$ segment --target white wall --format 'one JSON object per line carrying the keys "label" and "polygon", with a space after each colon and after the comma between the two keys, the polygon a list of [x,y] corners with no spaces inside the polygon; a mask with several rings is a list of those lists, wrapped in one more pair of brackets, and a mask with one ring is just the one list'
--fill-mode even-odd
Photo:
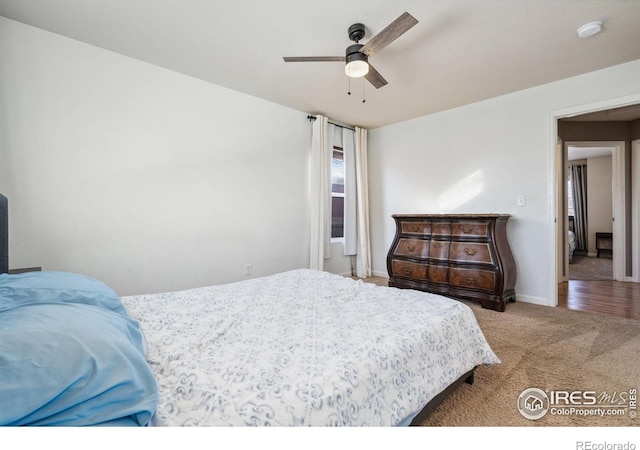
{"label": "white wall", "polygon": [[[311,131],[305,114],[12,21],[0,17],[0,164],[0,190],[11,198],[10,249],[11,267],[40,266],[47,270],[71,270],[102,278],[122,294],[160,291],[244,279],[244,264],[252,263],[255,276],[308,265],[307,157]],[[627,64],[378,129],[369,131],[370,194],[373,268],[375,274],[386,275],[386,254],[394,233],[391,213],[490,212],[511,214],[509,237],[519,269],[516,291],[519,300],[546,303],[556,261],[550,260],[554,184],[550,146],[549,115],[555,111],[640,93],[640,60]],[[526,195],[527,207],[516,207],[517,195]]]}
{"label": "white wall", "polygon": [[10,198],[10,267],[42,266],[44,270],[63,270],[83,273],[104,280],[122,295],[170,290],[244,279],[245,264],[253,264],[253,277],[308,265],[308,155],[311,129],[306,114],[31,27],[0,17],[1,102],[0,111],[0,190]]}
{"label": "white wall", "polygon": [[587,195],[588,253],[595,256],[597,253],[595,236],[596,232],[613,232],[612,216],[612,156],[602,156],[604,157],[589,158],[587,161]]}
{"label": "white wall", "polygon": [[[626,64],[541,86],[436,114],[373,130],[369,134],[369,159],[372,250],[373,272],[379,275],[386,275],[386,255],[394,235],[394,225],[391,215],[398,213],[441,213],[455,212],[478,213],[504,213],[512,215],[508,228],[508,235],[518,268],[516,295],[519,300],[552,305],[556,299],[549,299],[549,288],[555,279],[556,262],[554,255],[555,179],[554,165],[555,139],[551,139],[550,118],[554,112],[568,108],[638,94],[640,90],[640,60]],[[524,194],[528,204],[524,207],[516,207],[516,198]]]}

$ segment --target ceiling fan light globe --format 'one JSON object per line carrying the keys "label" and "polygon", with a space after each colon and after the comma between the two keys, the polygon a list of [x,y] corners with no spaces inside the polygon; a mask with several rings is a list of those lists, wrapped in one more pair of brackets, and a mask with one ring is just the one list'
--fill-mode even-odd
{"label": "ceiling fan light globe", "polygon": [[365,76],[369,71],[369,66],[367,62],[362,60],[356,60],[348,63],[345,67],[345,71],[346,75],[350,77],[357,78]]}

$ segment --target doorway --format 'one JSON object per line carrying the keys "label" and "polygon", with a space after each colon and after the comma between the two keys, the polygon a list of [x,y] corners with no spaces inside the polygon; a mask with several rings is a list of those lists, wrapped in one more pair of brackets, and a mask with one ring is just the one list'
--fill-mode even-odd
{"label": "doorway", "polygon": [[[567,262],[563,261],[566,270],[563,274],[563,281],[571,282],[577,280],[588,281],[620,279],[623,275],[619,273],[613,274],[613,259],[622,257],[621,249],[614,249],[613,241],[615,218],[624,221],[625,211],[615,201],[617,193],[613,191],[614,182],[624,174],[615,172],[616,165],[612,163],[623,155],[625,142],[564,142],[562,151],[566,153],[563,180],[567,180],[565,206],[563,214],[567,219]],[[621,263],[615,265],[620,273]]]}
{"label": "doorway", "polygon": [[[561,169],[566,166],[567,156],[564,151],[565,144],[560,138],[562,128],[568,128],[574,131],[580,129],[580,125],[572,122],[583,122],[582,125],[589,125],[590,130],[582,135],[568,133],[567,141],[584,142],[603,141],[614,142],[614,147],[621,148],[615,157],[616,151],[612,150],[612,174],[619,174],[617,180],[613,176],[612,183],[613,191],[622,195],[613,195],[613,208],[621,208],[624,218],[617,212],[612,211],[613,243],[614,253],[620,256],[616,269],[619,273],[618,279],[625,282],[632,281],[636,283],[640,282],[638,267],[640,263],[640,244],[636,235],[639,226],[640,214],[632,199],[640,198],[640,182],[638,178],[640,171],[636,166],[640,165],[640,143],[637,136],[622,135],[621,142],[615,139],[616,122],[625,121],[635,121],[640,119],[640,94],[624,98],[555,112],[551,114],[551,127],[554,138],[550,145],[552,167],[552,175],[555,179],[555,194],[553,198],[556,207],[551,210],[553,215],[552,240],[556,244],[552,248],[552,259],[556,259],[556,272],[549,287],[550,305],[558,305],[558,282],[568,281],[567,274],[568,257],[567,242],[568,219],[565,212],[566,204],[564,199],[566,195],[565,175]],[[598,137],[591,125],[584,122],[610,122],[609,126],[603,125],[606,129],[603,133],[607,137]],[[616,252],[616,248],[623,249]],[[631,129],[628,125],[625,130]]]}

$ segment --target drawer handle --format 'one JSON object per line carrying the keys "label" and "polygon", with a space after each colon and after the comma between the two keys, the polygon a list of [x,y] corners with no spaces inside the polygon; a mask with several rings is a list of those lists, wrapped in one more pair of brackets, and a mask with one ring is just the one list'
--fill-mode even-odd
{"label": "drawer handle", "polygon": [[464,233],[471,233],[473,230],[473,226],[469,225],[465,225],[461,226],[461,228]]}
{"label": "drawer handle", "polygon": [[466,276],[466,283],[470,285],[475,285],[477,282],[477,278],[473,276]]}
{"label": "drawer handle", "polygon": [[472,248],[465,248],[464,251],[467,255],[472,256],[474,256],[477,252],[479,250]]}
{"label": "drawer handle", "polygon": [[435,248],[439,249],[443,247],[443,244],[439,243],[435,243],[433,244],[434,248]]}
{"label": "drawer handle", "polygon": [[406,275],[410,275],[412,273],[412,269],[410,268],[404,267],[403,270]]}
{"label": "drawer handle", "polygon": [[416,225],[411,225],[409,228],[411,232],[418,232],[420,229],[420,227]]}
{"label": "drawer handle", "polygon": [[416,248],[416,245],[415,244],[414,244],[407,245],[407,249],[408,247],[409,252],[413,252]]}

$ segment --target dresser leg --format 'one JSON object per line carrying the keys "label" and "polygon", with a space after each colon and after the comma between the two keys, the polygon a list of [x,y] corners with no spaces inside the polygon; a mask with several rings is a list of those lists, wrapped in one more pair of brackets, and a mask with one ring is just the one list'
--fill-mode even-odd
{"label": "dresser leg", "polygon": [[481,306],[482,308],[494,310],[500,312],[504,312],[506,308],[506,301],[499,299],[481,299]]}

